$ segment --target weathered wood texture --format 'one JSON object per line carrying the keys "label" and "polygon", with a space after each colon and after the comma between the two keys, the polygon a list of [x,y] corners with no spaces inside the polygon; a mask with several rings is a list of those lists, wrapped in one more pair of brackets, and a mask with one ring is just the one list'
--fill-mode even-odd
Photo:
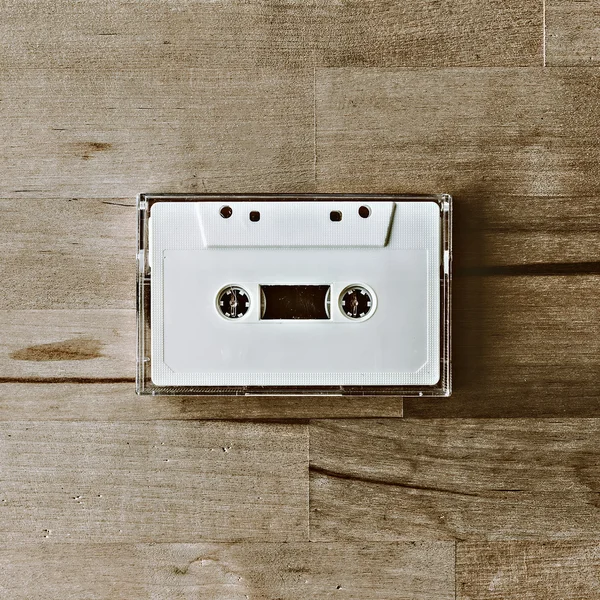
{"label": "weathered wood texture", "polygon": [[315,421],[310,424],[311,516],[311,539],[315,541],[426,539],[485,540],[521,539],[596,539],[600,537],[599,501],[600,497],[598,434],[600,420],[443,420]]}
{"label": "weathered wood texture", "polygon": [[307,431],[305,425],[170,421],[138,423],[36,422],[0,422],[0,530],[4,545],[28,542],[194,542],[200,540],[236,540],[301,541],[307,539],[308,515]]}
{"label": "weathered wood texture", "polygon": [[457,600],[536,600],[540,599],[587,600],[600,598],[600,543],[540,542],[502,542],[498,543],[459,543],[457,549]]}
{"label": "weathered wood texture", "polygon": [[0,197],[73,198],[85,197],[132,198],[140,192],[249,191],[310,191],[314,187],[313,68],[285,71],[273,69],[229,69],[226,75],[217,69],[201,68],[178,69],[152,68],[127,71],[116,66],[112,69],[10,69],[0,71],[1,106],[4,138],[0,153],[3,176],[0,182]]}
{"label": "weathered wood texture", "polygon": [[19,68],[112,68],[169,68],[176,63],[180,69],[201,66],[230,70],[232,65],[247,67],[301,68],[309,64],[336,66],[357,65],[393,66],[510,65],[542,65],[542,3],[522,0],[495,0],[481,4],[473,0],[432,2],[421,0],[406,4],[383,0],[370,2],[325,0],[271,2],[230,0],[222,2],[184,0],[156,2],[145,0],[136,2],[91,0],[84,4],[62,1],[39,0],[25,3],[14,0],[5,3],[0,35],[5,42],[1,65]]}
{"label": "weathered wood texture", "polygon": [[[491,226],[498,217],[504,226],[521,224],[519,212],[507,214],[500,207],[511,207],[528,199],[535,204],[526,209],[530,215],[534,207],[549,208],[549,200],[555,199],[559,214],[561,204],[569,201],[573,216],[577,219],[580,200],[600,192],[600,176],[596,167],[600,153],[597,141],[599,126],[597,115],[600,104],[600,72],[596,69],[376,69],[317,69],[316,90],[317,138],[317,179],[320,191],[388,191],[411,190],[417,192],[448,191],[457,197],[464,211],[479,209],[477,220]],[[552,214],[542,214],[536,218],[551,222]]]}
{"label": "weathered wood texture", "polygon": [[133,309],[135,305],[135,276],[136,228],[135,199],[82,200],[71,198],[45,200],[23,199],[0,200],[0,250],[2,257],[0,264],[0,309]]}
{"label": "weathered wood texture", "polygon": [[[438,417],[442,416],[477,417],[600,416],[600,302],[598,294],[598,276],[583,274],[512,276],[491,273],[487,275],[456,277],[453,290],[453,366],[454,392],[451,398],[440,401],[405,399],[406,416]],[[546,264],[543,268],[554,268]]]}
{"label": "weathered wood texture", "polygon": [[331,66],[428,66],[485,65],[508,66],[541,65],[543,52],[542,15],[540,3],[515,0],[505,2],[494,0],[483,4],[470,0],[459,2],[429,2],[422,0],[406,3],[389,0],[377,0],[366,3],[359,0],[340,1],[334,0],[316,0],[315,39],[317,65]]}
{"label": "weathered wood texture", "polygon": [[97,600],[128,598],[155,600],[171,598],[205,598],[213,600],[297,600],[301,598],[356,600],[447,600],[454,599],[454,544],[439,543],[355,544],[276,543],[111,545],[89,544],[54,545],[46,544],[17,546],[12,550],[0,549],[0,591],[13,600],[37,598],[93,598]]}
{"label": "weathered wood texture", "polygon": [[311,2],[298,2],[286,0],[282,2],[226,0],[221,2],[209,0],[143,0],[135,2],[124,0],[89,0],[84,4],[61,0],[35,0],[24,3],[17,0],[3,2],[3,19],[0,28],[0,36],[5,42],[3,50],[3,67],[20,68],[42,68],[131,69],[159,68],[165,73],[175,69],[183,73],[190,68],[203,67],[218,69],[227,77],[233,65],[244,68],[263,67],[304,67],[312,55],[311,32]]}
{"label": "weathered wood texture", "polygon": [[546,25],[545,48],[545,58],[547,66],[571,66],[575,65],[586,66],[598,66],[600,59],[600,0],[545,0],[545,21]]}
{"label": "weathered wood texture", "polygon": [[73,310],[64,309],[60,310],[0,310],[0,326],[4,334],[0,340],[0,371],[3,382],[20,381],[60,381],[79,380],[83,383],[95,379],[106,379],[110,381],[131,380],[135,377],[135,348],[136,330],[134,310],[101,310],[91,309]]}
{"label": "weathered wood texture", "polygon": [[[403,402],[401,398],[370,397],[358,397],[354,398],[317,396],[302,397],[244,396],[225,397],[221,396],[136,396],[133,374],[129,374],[126,380],[118,382],[110,379],[65,378],[59,377],[49,382],[44,379],[33,379],[25,378],[9,383],[0,383],[0,421],[31,419],[41,420],[134,421],[173,419],[189,420],[200,419],[261,420],[262,421],[319,418],[401,417],[403,413]],[[129,369],[133,366],[130,360]]]}

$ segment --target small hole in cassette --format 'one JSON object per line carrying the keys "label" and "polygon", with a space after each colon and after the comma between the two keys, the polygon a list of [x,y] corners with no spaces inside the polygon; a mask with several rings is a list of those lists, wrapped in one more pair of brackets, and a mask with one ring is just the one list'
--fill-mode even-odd
{"label": "small hole in cassette", "polygon": [[337,210],[330,212],[330,220],[333,222],[338,222],[342,220],[342,212]]}
{"label": "small hole in cassette", "polygon": [[221,217],[227,219],[231,217],[233,212],[232,208],[226,205],[221,207],[220,212]]}
{"label": "small hole in cassette", "polygon": [[230,285],[220,291],[217,296],[217,307],[221,314],[228,319],[235,319],[243,317],[249,311],[250,305],[250,298],[248,292],[239,286],[234,285]]}
{"label": "small hole in cassette", "polygon": [[365,287],[358,285],[354,285],[346,288],[341,293],[339,302],[342,313],[347,317],[351,319],[363,319],[371,314],[373,307],[373,297],[369,291]]}
{"label": "small hole in cassette", "polygon": [[371,214],[371,210],[369,206],[364,205],[359,207],[358,212],[359,216],[365,219],[369,217]]}
{"label": "small hole in cassette", "polygon": [[249,214],[249,218],[251,222],[256,222],[260,221],[260,218],[261,216],[259,211],[251,211]]}

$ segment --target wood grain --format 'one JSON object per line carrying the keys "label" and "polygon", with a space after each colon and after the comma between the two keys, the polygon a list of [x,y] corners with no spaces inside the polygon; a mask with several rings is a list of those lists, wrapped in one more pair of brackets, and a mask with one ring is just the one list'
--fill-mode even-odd
{"label": "wood grain", "polygon": [[400,3],[389,0],[377,0],[367,3],[356,0],[340,2],[336,0],[317,0],[314,34],[318,65],[331,66],[411,66],[415,67],[468,65],[475,66],[521,66],[542,65],[543,36],[542,31],[542,12],[540,3],[515,0],[504,2],[496,0],[482,4],[471,0],[431,2],[423,0],[407,3]]}
{"label": "wood grain", "polygon": [[599,420],[442,420],[314,421],[310,424],[311,514],[311,539],[315,541],[425,539],[487,540],[520,539],[596,539],[600,536],[597,437]]}
{"label": "wood grain", "polygon": [[84,5],[66,0],[34,0],[26,3],[10,0],[3,3],[3,19],[0,28],[0,36],[5,42],[3,49],[3,67],[20,68],[84,68],[96,71],[109,68],[141,69],[160,68],[166,72],[173,67],[182,71],[196,67],[222,68],[224,73],[234,65],[245,67],[272,66],[281,68],[302,67],[311,56],[311,3],[289,1],[279,2],[253,0],[249,2],[227,0],[222,2],[185,0],[139,1],[115,0],[109,3],[98,0],[88,0]]}
{"label": "wood grain", "polygon": [[68,310],[0,310],[0,325],[5,333],[0,340],[0,370],[2,381],[60,381],[79,380],[83,383],[88,380],[105,378],[111,381],[127,380],[135,377],[135,348],[136,330],[134,310]]}
{"label": "wood grain", "polygon": [[90,69],[125,68],[168,68],[175,63],[181,70],[202,66],[229,70],[232,66],[255,67],[301,68],[315,64],[333,66],[361,65],[394,66],[508,65],[542,65],[542,4],[517,0],[488,2],[483,6],[471,0],[429,3],[422,0],[403,6],[388,0],[378,0],[367,5],[357,1],[314,0],[310,2],[255,0],[248,2],[232,0],[217,3],[206,0],[197,2],[191,0],[154,2],[147,0],[133,3],[120,0],[107,4],[98,0],[92,0],[83,5],[62,0],[56,2],[37,0],[27,3],[13,1],[6,3],[0,35],[6,42],[2,56],[3,66],[14,68],[86,68]]}
{"label": "wood grain", "polygon": [[134,199],[84,200],[69,198],[46,200],[20,199],[0,200],[0,248],[3,258],[0,264],[0,309],[51,309],[102,308],[132,309],[135,305],[135,272],[136,226]]}
{"label": "wood grain", "polygon": [[3,177],[0,187],[0,197],[51,198],[134,198],[139,192],[250,191],[311,191],[314,186],[314,131],[313,70],[229,69],[225,77],[218,69],[201,68],[177,69],[152,68],[129,71],[117,67],[111,69],[12,69],[0,71],[2,98],[0,117],[4,132],[4,142],[0,154]]}
{"label": "wood grain", "polygon": [[[478,211],[484,221],[487,214],[500,215],[505,225],[510,218],[509,209],[529,200],[528,212],[536,211],[545,222],[552,221],[553,210],[563,213],[567,203],[576,216],[582,201],[585,210],[586,198],[597,196],[600,189],[600,176],[596,167],[600,153],[597,139],[600,126],[597,117],[600,100],[600,71],[593,69],[405,69],[318,69],[316,90],[317,128],[317,177],[319,191],[382,191],[447,192],[452,194],[463,211]],[[518,210],[512,216],[512,225],[523,225]],[[555,199],[556,209],[549,202]]]}
{"label": "wood grain", "polygon": [[[600,595],[598,430],[600,415],[600,229],[597,206],[600,195],[598,0],[390,2],[263,0],[16,1],[2,3],[0,66],[0,169],[0,488],[0,596],[10,598],[182,598],[298,600],[305,598],[590,600]],[[396,399],[137,397],[134,393],[135,335],[134,293],[135,195],[141,192],[449,192],[454,196],[453,397],[443,400],[405,399],[409,420],[338,418],[402,416],[402,402]]]}
{"label": "wood grain", "polygon": [[270,421],[317,418],[397,417],[403,415],[403,402],[401,398],[372,397],[343,397],[311,396],[305,397],[277,396],[136,396],[134,379],[132,374],[125,382],[115,382],[109,379],[69,380],[57,379],[49,383],[42,380],[25,379],[17,382],[0,383],[0,421],[8,421],[28,419],[74,421],[136,421],[174,419],[186,420],[207,419],[253,420]]}
{"label": "wood grain", "polygon": [[208,598],[216,600],[272,600],[296,600],[303,598],[362,600],[450,600],[454,598],[454,549],[452,543],[342,544],[287,543],[197,544],[107,545],[92,544],[52,545],[43,544],[18,546],[11,552],[0,550],[0,590],[15,600],[35,598],[92,598],[100,600],[129,597],[138,599],[189,598]]}
{"label": "wood grain", "polygon": [[0,423],[0,494],[2,538],[6,544],[29,542],[191,542],[201,540],[238,540],[301,541],[307,539],[307,433],[305,425],[170,421],[138,423],[38,422]]}
{"label": "wood grain", "polygon": [[600,544],[596,542],[548,542],[542,543],[522,542],[474,543],[459,543],[457,550],[457,599],[462,600],[531,600],[543,598],[547,600],[586,600],[600,597]]}
{"label": "wood grain", "polygon": [[597,66],[600,59],[600,0],[547,0],[545,6],[546,38],[546,64],[550,66]]}

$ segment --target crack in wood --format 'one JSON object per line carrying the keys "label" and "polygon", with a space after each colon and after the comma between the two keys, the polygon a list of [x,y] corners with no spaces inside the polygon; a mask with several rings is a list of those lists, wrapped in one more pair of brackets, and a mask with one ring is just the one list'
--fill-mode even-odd
{"label": "crack in wood", "polygon": [[444,488],[414,485],[396,481],[380,479],[351,474],[342,473],[311,465],[308,472],[326,476],[327,477],[376,485],[381,485],[400,488],[410,490],[449,494],[468,497],[479,497],[479,493],[461,492]]}

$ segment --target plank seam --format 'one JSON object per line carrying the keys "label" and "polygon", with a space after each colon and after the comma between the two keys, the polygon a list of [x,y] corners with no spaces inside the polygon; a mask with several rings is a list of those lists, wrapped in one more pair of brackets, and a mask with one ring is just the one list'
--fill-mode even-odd
{"label": "plank seam", "polygon": [[454,544],[454,599],[457,600],[458,598],[458,588],[457,565],[457,559],[458,543],[455,539]]}
{"label": "plank seam", "polygon": [[546,0],[542,0],[542,43],[543,63],[543,67],[547,67],[546,60]]}

